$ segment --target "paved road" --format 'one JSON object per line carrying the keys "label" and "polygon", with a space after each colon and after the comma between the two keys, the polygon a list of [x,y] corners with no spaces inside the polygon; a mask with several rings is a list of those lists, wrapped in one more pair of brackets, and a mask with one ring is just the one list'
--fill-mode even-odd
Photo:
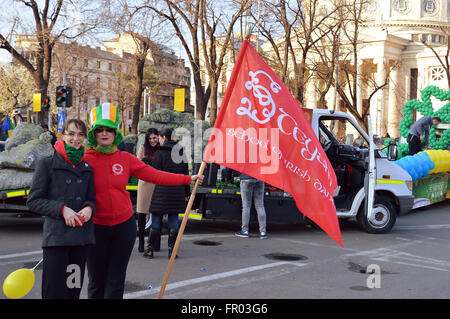
{"label": "paved road", "polygon": [[[373,235],[360,231],[354,221],[342,221],[341,226],[344,248],[339,246],[320,230],[299,225],[268,225],[269,238],[263,241],[256,236],[257,224],[252,225],[253,236],[247,239],[235,237],[234,232],[238,230],[240,224],[235,222],[189,221],[181,246],[178,259],[176,259],[164,297],[186,299],[238,299],[259,298],[264,299],[321,298],[450,298],[450,200],[430,207],[413,211],[407,215],[399,217],[395,226],[389,234]],[[0,277],[2,281],[12,271],[22,267],[33,267],[42,256],[40,247],[42,222],[39,218],[18,218],[0,216]],[[162,249],[153,260],[144,259],[135,248],[128,268],[125,298],[156,299],[168,263],[167,252],[167,236],[162,237]],[[36,283],[32,291],[24,298],[40,298],[41,269],[36,270]],[[86,280],[82,292],[82,298],[86,298]],[[371,268],[375,273],[366,273],[369,264]],[[0,298],[5,298],[2,292]]]}

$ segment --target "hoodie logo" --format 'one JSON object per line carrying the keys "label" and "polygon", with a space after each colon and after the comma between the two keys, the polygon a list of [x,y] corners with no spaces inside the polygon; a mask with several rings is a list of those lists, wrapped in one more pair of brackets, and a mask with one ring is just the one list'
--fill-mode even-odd
{"label": "hoodie logo", "polygon": [[122,165],[118,164],[113,164],[112,169],[114,174],[117,175],[121,175],[123,173],[123,169]]}

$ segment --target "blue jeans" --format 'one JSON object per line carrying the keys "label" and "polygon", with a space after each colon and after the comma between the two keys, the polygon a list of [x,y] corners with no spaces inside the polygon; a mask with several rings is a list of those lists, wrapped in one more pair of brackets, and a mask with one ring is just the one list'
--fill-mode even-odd
{"label": "blue jeans", "polygon": [[249,231],[250,212],[252,204],[252,199],[254,200],[255,206],[257,213],[259,225],[259,232],[266,232],[266,214],[264,206],[264,182],[254,179],[245,179],[240,181],[240,187],[242,203],[242,231],[247,232]]}
{"label": "blue jeans", "polygon": [[[178,214],[174,213],[176,214],[167,214],[168,216],[168,220],[169,228],[172,229],[178,230],[179,228],[178,218]],[[160,230],[161,228],[162,221],[163,217],[163,214],[152,214],[152,222],[151,226],[153,229],[157,229]]]}

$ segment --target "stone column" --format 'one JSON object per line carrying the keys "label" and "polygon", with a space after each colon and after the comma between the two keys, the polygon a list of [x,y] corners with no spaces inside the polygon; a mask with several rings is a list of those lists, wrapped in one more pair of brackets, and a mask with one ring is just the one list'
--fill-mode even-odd
{"label": "stone column", "polygon": [[357,109],[359,114],[361,115],[362,113],[362,89],[363,91],[362,84],[362,68],[363,62],[362,60],[358,60],[357,63]]}
{"label": "stone column", "polygon": [[[377,125],[378,130],[376,133],[383,137],[386,134],[387,130],[385,111],[385,92],[384,88],[378,90],[376,94],[376,107],[377,113],[376,111]],[[376,79],[378,86],[384,85],[386,76],[385,63],[385,58],[380,56],[375,62],[377,65],[377,70]]]}
{"label": "stone column", "polygon": [[313,108],[311,109],[317,108],[317,94],[315,86],[317,84],[316,82],[316,78],[313,74],[309,79],[307,85],[307,99],[306,97],[307,103],[307,108]]}
{"label": "stone column", "polygon": [[389,96],[387,110],[388,117],[387,118],[387,130],[391,138],[399,137],[399,124],[398,96],[401,91],[399,85],[400,87],[399,78],[399,71],[397,66],[391,70],[389,80]]}

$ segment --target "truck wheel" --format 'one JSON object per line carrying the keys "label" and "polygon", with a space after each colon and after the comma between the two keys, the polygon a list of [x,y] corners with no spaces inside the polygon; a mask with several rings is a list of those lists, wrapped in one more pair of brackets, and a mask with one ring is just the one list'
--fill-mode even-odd
{"label": "truck wheel", "polygon": [[397,211],[395,206],[389,199],[381,197],[375,197],[374,201],[373,210],[373,216],[370,220],[365,214],[364,209],[364,201],[360,208],[357,217],[358,222],[360,225],[366,232],[374,234],[383,234],[389,232],[395,224],[397,216]]}

